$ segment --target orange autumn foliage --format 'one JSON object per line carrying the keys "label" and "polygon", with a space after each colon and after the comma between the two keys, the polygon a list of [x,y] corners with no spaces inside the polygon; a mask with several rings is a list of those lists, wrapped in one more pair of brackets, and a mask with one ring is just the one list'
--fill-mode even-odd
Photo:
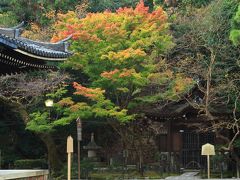
{"label": "orange autumn foliage", "polygon": [[[128,104],[133,102],[137,97],[142,95],[144,91],[150,83],[150,81],[154,81],[154,84],[169,83],[166,79],[174,77],[173,71],[156,73],[160,70],[157,65],[164,53],[171,49],[174,45],[169,30],[167,19],[167,15],[161,7],[149,13],[149,8],[144,5],[143,0],[141,0],[135,8],[130,8],[126,7],[120,8],[115,12],[106,11],[101,13],[88,13],[84,18],[80,19],[78,15],[72,11],[65,14],[59,14],[58,22],[55,25],[56,33],[52,39],[53,43],[72,34],[72,43],[70,48],[75,52],[74,56],[70,58],[68,62],[75,70],[79,70],[88,80],[86,86],[76,83],[72,84],[76,90],[75,94],[83,96],[91,100],[100,102],[102,98],[114,104],[111,108],[119,107],[121,109],[128,108]],[[99,113],[103,112],[103,109],[99,108]],[[160,82],[158,76],[163,79]]]}
{"label": "orange autumn foliage", "polygon": [[102,77],[110,79],[114,76],[112,75],[114,75],[120,71],[117,69],[115,69],[115,70],[107,72],[105,70],[102,74],[101,72],[101,77]]}
{"label": "orange autumn foliage", "polygon": [[120,71],[121,70],[116,69],[112,71],[106,72],[108,71],[103,71],[105,72],[101,73],[101,77],[103,77],[109,79],[116,79],[121,78],[128,77],[132,75],[134,75],[132,74],[137,72],[133,69],[128,69],[124,68],[124,69]]}
{"label": "orange autumn foliage", "polygon": [[89,88],[82,86],[82,85],[75,82],[74,81],[73,86],[76,90],[77,91],[73,94],[81,95],[88,98],[92,100],[98,100],[102,95],[103,97],[103,94],[105,91],[99,88]]}
{"label": "orange autumn foliage", "polygon": [[191,78],[185,77],[187,78],[181,77],[177,77],[177,79],[176,79],[174,88],[176,92],[176,93],[180,93],[184,92],[184,90],[192,84],[193,84],[193,79]]}
{"label": "orange autumn foliage", "polygon": [[[109,38],[112,36],[120,38],[126,36],[127,32],[126,25],[128,26],[128,23],[132,22],[134,26],[134,21],[137,20],[138,15],[142,24],[136,24],[136,29],[142,26],[151,27],[154,23],[160,25],[166,23],[167,19],[166,14],[161,7],[150,13],[148,7],[144,6],[143,0],[141,0],[138,4],[135,9],[126,7],[120,8],[115,12],[106,11],[102,13],[88,13],[85,18],[81,19],[78,18],[77,14],[70,10],[67,14],[58,14],[58,20],[54,26],[57,32],[52,38],[52,42],[56,42],[67,37],[67,36],[72,35],[74,40],[80,39],[83,40],[90,40],[94,41],[95,40],[99,41],[100,37],[92,37],[93,33],[94,35],[96,31],[101,31],[109,36],[104,38]],[[125,24],[122,23],[122,20],[125,20]],[[87,37],[86,32],[88,35]]]}
{"label": "orange autumn foliage", "polygon": [[123,71],[119,74],[119,78],[129,77],[130,76],[134,74],[132,73],[136,73],[134,69],[123,69]]}

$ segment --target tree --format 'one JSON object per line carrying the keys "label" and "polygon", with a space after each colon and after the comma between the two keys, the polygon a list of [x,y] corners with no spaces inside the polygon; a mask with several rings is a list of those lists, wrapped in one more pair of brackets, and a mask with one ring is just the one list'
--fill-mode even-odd
{"label": "tree", "polygon": [[182,0],[180,1],[182,5],[186,6],[199,7],[205,6],[209,4],[212,0]]}
{"label": "tree", "polygon": [[118,8],[123,7],[135,7],[138,1],[139,0],[131,0],[133,1],[127,0],[103,0],[105,1],[97,0],[89,0],[89,11],[92,12],[102,12],[108,9],[108,10],[112,11],[116,11]]}
{"label": "tree", "polygon": [[1,13],[0,11],[0,26],[3,27],[8,27],[15,26],[17,23],[15,15],[11,12],[5,12]]}
{"label": "tree", "polygon": [[[5,0],[0,1],[0,13],[4,13],[11,14],[14,20],[19,22],[24,21],[28,23],[35,23],[39,25],[46,27],[50,25],[53,21],[53,16],[60,12],[64,13],[65,12],[76,9],[82,4],[87,4],[87,12],[102,12],[107,9],[113,11],[114,11],[120,7],[135,7],[138,1],[139,0],[132,0],[134,1],[126,0],[100,0],[102,1],[96,0],[80,0],[82,1],[74,0],[57,1],[47,0],[36,1],[24,0],[19,1],[15,0],[11,0],[7,1]],[[152,0],[146,0],[146,5],[152,8],[153,4]],[[51,17],[49,16],[51,13]]]}
{"label": "tree", "polygon": [[[153,103],[163,99],[172,100],[178,100],[178,95],[186,93],[193,85],[193,80],[185,76],[181,73],[174,73],[173,70],[169,69],[163,58],[164,54],[173,47],[172,37],[170,35],[167,20],[167,16],[161,7],[150,13],[149,8],[144,5],[143,0],[134,8],[120,8],[115,12],[106,11],[102,13],[89,13],[84,19],[79,19],[73,11],[66,14],[59,14],[59,20],[56,24],[55,28],[58,33],[51,39],[55,42],[72,34],[72,42],[71,49],[76,53],[63,66],[72,73],[72,77],[77,79],[83,77],[81,84],[74,82],[75,94],[80,95],[79,99],[73,98],[68,98],[58,102],[69,112],[64,114],[64,119],[75,116],[79,116],[83,119],[88,119],[89,115],[103,118],[108,121],[119,134],[123,142],[123,146],[130,146],[127,140],[131,135],[131,130],[127,131],[121,130],[127,127],[122,128],[117,120],[125,124],[132,120],[138,119],[139,123],[144,118],[144,114],[137,110],[140,104]],[[144,142],[144,133],[140,133],[136,142]],[[136,146],[136,152],[142,152],[143,146]],[[134,129],[132,137],[136,138],[135,132],[142,132]],[[143,154],[139,153],[139,159],[143,159]]]}
{"label": "tree", "polygon": [[[160,57],[173,46],[171,38],[168,33],[167,17],[164,11],[160,8],[149,14],[148,9],[141,1],[135,9],[129,8],[119,8],[116,13],[106,11],[103,13],[93,13],[89,14],[83,19],[78,19],[74,12],[70,12],[64,15],[62,13],[59,20],[56,24],[56,29],[59,33],[53,37],[53,42],[72,34],[73,40],[71,48],[77,53],[64,65],[67,67],[72,67],[77,70],[82,72],[88,79],[84,84],[90,87],[87,88],[82,85],[77,84],[77,91],[87,91],[98,88],[104,92],[104,96],[120,109],[129,109],[139,100],[143,97],[143,89],[151,83],[157,83],[162,85],[167,82],[166,78],[176,77],[177,80],[168,86],[168,91],[165,95],[173,99],[177,97],[176,93],[184,93],[192,83],[191,79],[186,78],[179,74],[175,74],[169,70],[164,69],[164,62]],[[156,101],[158,97],[153,93],[151,101]],[[89,96],[89,94],[85,94],[81,92],[81,96]],[[147,101],[150,96],[144,99]],[[158,83],[157,78],[160,78]]]}
{"label": "tree", "polygon": [[232,29],[230,33],[230,39],[236,47],[237,46],[240,44],[240,4],[238,7],[238,12],[237,10],[236,14],[233,18],[232,23]]}
{"label": "tree", "polygon": [[[60,170],[62,166],[62,162],[59,158],[57,149],[53,138],[52,137],[53,128],[50,123],[50,125],[45,123],[49,121],[49,111],[44,106],[45,94],[55,92],[58,88],[62,86],[62,82],[68,77],[64,74],[56,72],[29,72],[31,73],[20,74],[22,75],[1,76],[0,81],[0,87],[1,85],[0,94],[0,98],[7,102],[12,109],[12,111],[16,111],[19,116],[25,124],[29,130],[35,132],[41,139],[45,144],[47,148],[48,152],[48,159],[54,171]],[[44,112],[48,112],[41,115],[43,116],[39,116],[37,112],[29,117],[29,112],[33,112],[37,110]],[[32,121],[34,115],[36,120],[37,121]]]}
{"label": "tree", "polygon": [[[221,151],[230,151],[234,159],[238,164],[239,160],[234,144],[239,136],[239,80],[239,67],[237,64],[239,54],[239,50],[230,43],[229,36],[231,25],[231,20],[235,13],[238,5],[238,1],[213,1],[206,7],[204,7],[199,10],[194,9],[192,12],[191,20],[183,19],[179,16],[177,21],[173,27],[176,31],[175,36],[177,39],[177,48],[173,50],[174,54],[170,55],[174,67],[178,69],[178,71],[188,74],[194,78],[196,85],[191,94],[182,97],[198,111],[198,117],[203,118],[204,119],[204,123],[191,124],[198,127],[200,131],[211,132],[215,132],[217,138],[223,142],[221,149]],[[181,61],[179,61],[179,57],[181,57]],[[229,130],[231,135],[228,134]]]}
{"label": "tree", "polygon": [[36,1],[24,0],[20,1],[14,0],[12,0],[7,3],[7,7],[8,6],[10,11],[14,9],[13,13],[15,14],[18,21],[33,22],[44,25],[48,25],[49,19],[44,15],[50,11],[58,12],[60,11],[64,11],[66,12],[67,10],[74,9],[78,2],[77,0],[56,1],[48,0]]}

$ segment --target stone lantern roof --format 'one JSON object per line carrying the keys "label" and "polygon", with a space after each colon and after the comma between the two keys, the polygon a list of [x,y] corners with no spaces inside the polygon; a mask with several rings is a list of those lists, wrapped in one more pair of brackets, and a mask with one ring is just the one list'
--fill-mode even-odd
{"label": "stone lantern roof", "polygon": [[94,133],[91,133],[91,140],[88,145],[83,147],[83,149],[90,150],[97,150],[101,148],[101,147],[96,144],[94,138]]}

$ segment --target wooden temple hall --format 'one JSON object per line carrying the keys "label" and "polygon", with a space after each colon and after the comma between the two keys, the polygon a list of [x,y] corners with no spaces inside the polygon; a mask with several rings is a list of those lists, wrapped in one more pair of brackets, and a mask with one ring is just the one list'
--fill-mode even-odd
{"label": "wooden temple hall", "polygon": [[197,112],[189,103],[185,101],[180,102],[174,102],[170,103],[163,108],[154,106],[146,109],[146,111],[148,114],[148,119],[151,119],[152,127],[157,135],[155,139],[156,146],[158,150],[159,154],[160,162],[161,166],[166,170],[176,171],[181,168],[186,169],[202,169],[206,168],[207,164],[206,157],[201,155],[201,148],[203,144],[209,143],[215,145],[218,141],[215,136],[215,132],[207,132],[197,131],[199,130],[198,126],[205,122],[205,116],[198,116]]}
{"label": "wooden temple hall", "polygon": [[53,65],[57,62],[61,62],[67,59],[71,54],[67,49],[69,44],[67,41],[69,38],[63,40],[56,43],[51,43],[39,42],[28,39],[21,37],[21,33],[24,23],[22,23],[17,26],[10,28],[0,28],[0,75],[8,74],[12,74],[34,70],[49,69],[54,69],[57,67]]}
{"label": "wooden temple hall", "polygon": [[188,120],[176,118],[172,118],[172,119],[165,121],[160,122],[161,131],[159,133],[157,137],[157,143],[158,149],[160,153],[160,158],[163,164],[167,162],[169,167],[175,169],[175,170],[180,168],[189,169],[200,169],[206,167],[206,157],[201,155],[201,146],[207,143],[215,144],[215,138],[214,133],[209,133],[197,132],[196,129],[192,129],[181,125],[181,123],[194,123],[193,120]]}

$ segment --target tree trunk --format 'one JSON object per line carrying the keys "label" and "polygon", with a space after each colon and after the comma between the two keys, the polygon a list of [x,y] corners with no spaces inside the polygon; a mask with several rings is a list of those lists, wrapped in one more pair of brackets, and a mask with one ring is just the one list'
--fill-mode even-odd
{"label": "tree trunk", "polygon": [[139,170],[142,177],[144,176],[143,162],[143,154],[142,149],[140,146],[139,159]]}
{"label": "tree trunk", "polygon": [[[51,135],[52,134],[46,133],[39,133],[37,134],[45,144],[47,148],[48,154],[48,164],[53,173],[60,171],[63,167],[63,164],[59,158],[59,156],[54,140]],[[3,104],[8,107],[15,116],[19,116],[19,118],[21,118],[26,125],[29,120],[29,117],[27,112],[24,106],[16,102],[11,101],[5,97],[4,96],[0,96],[0,104]]]}
{"label": "tree trunk", "polygon": [[240,178],[239,171],[239,160],[237,160],[236,171],[237,169],[237,179],[239,179]]}
{"label": "tree trunk", "polygon": [[47,148],[48,154],[48,164],[51,175],[53,173],[59,172],[63,167],[63,164],[60,159],[59,157],[60,157],[56,147],[56,145],[53,138],[52,138],[51,134],[47,133],[45,134],[38,134],[42,140],[45,144]]}
{"label": "tree trunk", "polygon": [[233,158],[236,162],[236,171],[237,179],[239,179],[239,175],[240,177],[239,172],[240,158],[239,159],[238,155],[234,150],[233,148],[232,150],[232,154]]}
{"label": "tree trunk", "polygon": [[24,106],[16,102],[12,101],[5,97],[0,95],[0,104],[2,104],[7,107],[11,111],[13,115],[18,116],[20,120],[21,118],[26,125],[29,119],[28,114]]}

